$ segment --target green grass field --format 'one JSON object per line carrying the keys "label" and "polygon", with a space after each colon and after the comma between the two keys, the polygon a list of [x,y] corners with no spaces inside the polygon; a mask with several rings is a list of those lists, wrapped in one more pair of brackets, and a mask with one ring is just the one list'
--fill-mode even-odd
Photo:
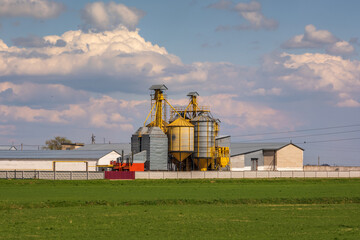
{"label": "green grass field", "polygon": [[360,179],[277,179],[257,180],[170,180],[100,181],[55,181],[33,180],[0,180],[0,239],[360,239]]}

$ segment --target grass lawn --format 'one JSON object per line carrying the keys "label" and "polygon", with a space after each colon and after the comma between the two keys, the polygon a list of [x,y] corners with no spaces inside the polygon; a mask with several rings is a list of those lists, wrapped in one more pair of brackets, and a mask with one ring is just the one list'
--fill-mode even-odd
{"label": "grass lawn", "polygon": [[124,181],[55,181],[33,180],[0,180],[0,239],[360,239],[360,179],[274,179],[258,180],[242,179],[240,180],[146,180]]}

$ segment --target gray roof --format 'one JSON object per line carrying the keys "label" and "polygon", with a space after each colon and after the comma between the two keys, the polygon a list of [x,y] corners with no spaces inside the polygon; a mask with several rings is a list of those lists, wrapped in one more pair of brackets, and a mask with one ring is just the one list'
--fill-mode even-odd
{"label": "gray roof", "polygon": [[218,136],[214,139],[216,140],[226,138],[231,138],[231,135],[221,135],[219,136]]}
{"label": "gray roof", "polygon": [[0,154],[0,159],[80,159],[99,159],[104,156],[111,152],[112,151],[84,151],[62,150],[25,150],[23,151],[1,151]]}
{"label": "gray roof", "polygon": [[0,150],[2,151],[13,150],[17,150],[15,146],[6,146],[2,145],[4,146],[0,146]]}
{"label": "gray roof", "polygon": [[124,155],[131,153],[131,144],[129,143],[114,143],[110,144],[88,144],[83,147],[78,148],[72,151],[114,151],[112,150],[116,151],[121,154],[122,150],[124,150]]}
{"label": "gray roof", "polygon": [[190,92],[186,95],[189,96],[199,96],[199,95],[196,91],[194,92]]}
{"label": "gray roof", "polygon": [[291,144],[301,149],[303,149],[291,143],[276,143],[266,142],[264,143],[231,143],[231,149],[230,147],[231,155],[232,156],[234,156],[248,153],[261,150],[277,150]]}
{"label": "gray roof", "polygon": [[158,90],[156,89],[164,90],[168,90],[168,89],[164,84],[161,84],[157,85],[153,85],[148,89],[151,90]]}

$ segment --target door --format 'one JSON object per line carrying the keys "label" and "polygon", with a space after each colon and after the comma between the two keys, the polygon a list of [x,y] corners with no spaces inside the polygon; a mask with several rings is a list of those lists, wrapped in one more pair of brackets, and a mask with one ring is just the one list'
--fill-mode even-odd
{"label": "door", "polygon": [[251,171],[257,171],[258,169],[258,158],[251,158]]}

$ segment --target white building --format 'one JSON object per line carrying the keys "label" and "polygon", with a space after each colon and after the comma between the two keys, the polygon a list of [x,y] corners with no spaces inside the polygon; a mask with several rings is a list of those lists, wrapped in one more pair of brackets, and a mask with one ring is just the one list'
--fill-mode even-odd
{"label": "white building", "polygon": [[40,151],[29,150],[25,151],[0,151],[0,170],[17,170],[22,171],[26,170],[47,171],[53,171],[55,166],[56,171],[98,171],[99,167],[96,166],[110,165],[110,161],[115,161],[122,155],[116,151],[74,151],[76,150],[68,151],[54,150]]}

